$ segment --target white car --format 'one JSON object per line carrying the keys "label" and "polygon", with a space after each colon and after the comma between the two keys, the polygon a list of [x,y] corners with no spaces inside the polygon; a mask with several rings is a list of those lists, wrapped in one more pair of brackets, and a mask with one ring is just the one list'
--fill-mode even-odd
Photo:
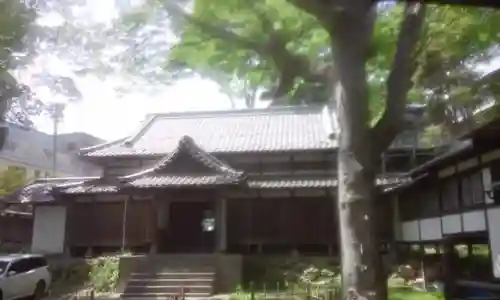
{"label": "white car", "polygon": [[39,299],[43,297],[48,290],[51,283],[51,276],[46,259],[42,255],[26,254],[11,254],[13,255],[0,256],[0,300],[9,300],[33,296],[34,299]]}

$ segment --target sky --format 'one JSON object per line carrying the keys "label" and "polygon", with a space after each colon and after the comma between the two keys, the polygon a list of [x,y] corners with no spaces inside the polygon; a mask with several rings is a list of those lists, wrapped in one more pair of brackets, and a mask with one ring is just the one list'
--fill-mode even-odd
{"label": "sky", "polygon": [[[94,76],[77,77],[76,83],[83,96],[80,102],[67,104],[64,114],[64,118],[59,125],[59,132],[85,132],[107,140],[117,139],[126,136],[135,131],[147,114],[184,111],[223,110],[231,109],[231,102],[225,94],[221,93],[217,84],[209,80],[200,78],[185,79],[168,86],[160,86],[155,94],[132,93],[122,96],[113,89],[113,80],[123,80],[118,78],[103,81]],[[86,0],[86,10],[82,11],[81,16],[99,22],[103,22],[116,16],[119,7],[137,4],[139,0]],[[20,76],[23,82],[29,83],[31,72],[35,72],[39,68],[50,68],[55,69],[56,73],[69,73],[68,64],[53,57],[41,57]],[[49,133],[53,133],[53,124],[51,120],[43,116],[34,118],[35,127],[39,130]],[[57,101],[47,88],[39,88],[34,91],[40,99],[46,103]],[[39,21],[47,24],[60,22],[56,16],[50,15]]]}
{"label": "sky", "polygon": [[[64,118],[59,127],[59,132],[85,132],[107,140],[117,139],[126,136],[135,131],[147,114],[180,111],[207,110],[222,110],[231,109],[231,104],[227,96],[219,92],[219,87],[211,81],[198,78],[184,80],[165,88],[163,92],[156,95],[131,94],[124,97],[119,97],[111,87],[95,78],[90,77],[80,81],[83,99],[77,103],[68,104],[64,114]],[[35,122],[36,128],[51,134],[53,129],[52,121],[44,117],[36,117]]]}

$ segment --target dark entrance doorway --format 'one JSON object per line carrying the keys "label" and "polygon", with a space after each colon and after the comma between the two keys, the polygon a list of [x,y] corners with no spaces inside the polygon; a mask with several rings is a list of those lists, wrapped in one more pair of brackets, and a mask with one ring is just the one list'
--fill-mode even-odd
{"label": "dark entrance doorway", "polygon": [[170,204],[168,225],[165,249],[166,252],[199,253],[210,253],[214,251],[215,247],[215,236],[214,203],[211,201],[204,201],[202,202],[174,202]]}

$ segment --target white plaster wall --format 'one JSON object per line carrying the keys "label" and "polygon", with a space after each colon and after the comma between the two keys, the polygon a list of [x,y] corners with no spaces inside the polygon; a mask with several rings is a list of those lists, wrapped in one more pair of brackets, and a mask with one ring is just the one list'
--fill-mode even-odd
{"label": "white plaster wall", "polygon": [[35,207],[34,213],[33,232],[31,250],[36,253],[46,253],[55,254],[64,252],[64,247],[66,223],[66,207],[61,205],[59,206],[39,206]]}
{"label": "white plaster wall", "polygon": [[424,241],[437,240],[441,239],[442,237],[441,220],[440,216],[435,218],[429,218],[420,220],[420,239]]}
{"label": "white plaster wall", "polygon": [[462,227],[461,222],[462,222],[460,214],[456,214],[452,215],[447,215],[442,217],[442,230],[443,234],[451,234],[458,233],[462,231]]}
{"label": "white plaster wall", "polygon": [[496,207],[494,208],[489,208],[487,211],[487,216],[489,232],[489,237],[491,252],[493,272],[495,278],[500,278],[500,234],[498,234],[497,229],[500,228],[500,207]]}
{"label": "white plaster wall", "polygon": [[467,212],[462,214],[463,222],[463,228],[464,232],[471,232],[482,231],[486,230],[486,226],[485,215],[484,210],[477,210],[479,211],[475,211]]}
{"label": "white plaster wall", "polygon": [[402,237],[403,241],[418,241],[419,239],[419,221],[417,220],[418,221],[413,221],[403,222],[402,225]]}

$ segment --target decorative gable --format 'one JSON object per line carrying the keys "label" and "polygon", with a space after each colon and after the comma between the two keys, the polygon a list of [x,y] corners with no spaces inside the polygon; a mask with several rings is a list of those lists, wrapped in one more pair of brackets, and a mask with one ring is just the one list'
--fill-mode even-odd
{"label": "decorative gable", "polygon": [[130,185],[138,187],[186,186],[200,186],[230,184],[237,184],[246,180],[245,172],[237,171],[207,152],[197,145],[191,137],[187,136],[183,136],[180,140],[176,149],[165,157],[150,169],[138,173],[123,177]]}
{"label": "decorative gable", "polygon": [[153,167],[154,172],[160,174],[174,174],[178,175],[185,174],[193,175],[198,174],[224,174],[238,177],[242,175],[242,172],[237,171],[232,168],[212,155],[206,152],[196,144],[192,138],[188,136],[185,136],[181,138],[176,149]]}

